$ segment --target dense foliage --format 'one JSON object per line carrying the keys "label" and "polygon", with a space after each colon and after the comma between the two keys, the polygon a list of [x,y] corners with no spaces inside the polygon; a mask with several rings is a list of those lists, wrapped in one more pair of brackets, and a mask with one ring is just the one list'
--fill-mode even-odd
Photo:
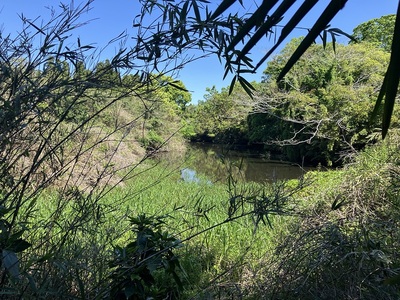
{"label": "dense foliage", "polygon": [[200,101],[197,105],[192,107],[192,111],[189,116],[192,126],[191,140],[213,142],[225,144],[242,144],[247,142],[247,125],[246,118],[252,108],[250,98],[243,89],[236,88],[231,96],[227,88],[217,91],[214,87],[208,90],[204,101]]}
{"label": "dense foliage", "polygon": [[[191,49],[201,49],[206,55],[210,53],[216,55],[220,60],[225,62],[225,78],[229,73],[233,74],[230,91],[237,81],[247,93],[251,96],[253,87],[245,78],[246,73],[255,72],[272,54],[310,12],[319,0],[311,0],[307,2],[287,0],[282,2],[265,0],[246,11],[246,7],[241,0],[223,0],[214,11],[210,10],[207,1],[167,1],[155,2],[151,0],[142,0],[143,9],[137,17],[136,26],[157,19],[157,26],[145,26],[138,38],[138,46],[148,60],[157,64],[160,57],[169,57]],[[385,137],[389,129],[400,79],[400,58],[397,54],[400,50],[400,4],[394,23],[389,63],[376,100],[372,115],[375,119],[383,105],[382,122],[382,137]],[[337,28],[330,28],[330,22],[345,6],[347,0],[334,0],[327,3],[326,7],[321,9],[320,14],[304,38],[289,57],[277,77],[277,81],[281,81],[306,51],[321,36],[323,44],[327,43],[329,35],[335,45],[337,35],[343,35],[354,40],[352,36]],[[265,55],[255,65],[251,56],[251,51],[259,43],[263,42],[267,38],[274,39],[272,45]],[[235,4],[240,4],[245,8],[245,12],[234,12]],[[280,31],[279,39],[273,36]],[[384,26],[372,26],[379,29]],[[383,36],[386,34],[379,34],[375,37]],[[297,2],[298,6],[291,9]]]}
{"label": "dense foliage", "polygon": [[[252,145],[265,144],[268,151],[284,153],[284,158],[291,161],[330,165],[334,163],[343,163],[342,159],[360,149],[367,144],[376,140],[378,123],[370,121],[375,102],[389,59],[389,54],[370,43],[364,43],[345,45],[336,44],[333,51],[331,43],[325,46],[316,44],[309,49],[282,81],[276,84],[275,80],[290,55],[302,39],[294,39],[276,56],[268,64],[262,84],[254,84],[257,88],[253,99],[244,96],[245,91],[236,87],[230,96],[227,88],[219,92],[211,89],[204,102],[198,104],[194,118],[197,125],[196,129],[199,136],[215,137],[213,142],[229,141]],[[397,125],[397,117],[393,116],[393,126]]]}
{"label": "dense foliage", "polygon": [[284,150],[289,160],[316,162],[328,164],[338,160],[339,156],[359,149],[376,138],[373,134],[379,124],[370,122],[372,112],[380,83],[383,79],[389,57],[385,52],[367,44],[358,44],[345,46],[336,44],[335,52],[331,49],[323,49],[323,45],[315,45],[310,48],[287,75],[283,81],[276,85],[275,80],[284,62],[297,44],[296,40],[287,45],[281,53],[268,63],[268,68],[264,71],[265,76],[263,92],[259,96],[255,114],[249,116],[250,142],[258,142],[281,141],[281,144],[290,145]]}
{"label": "dense foliage", "polygon": [[[1,116],[0,163],[0,297],[10,299],[134,299],[275,298],[301,298],[326,297],[375,299],[382,295],[389,299],[399,297],[393,285],[399,282],[398,234],[399,140],[395,139],[371,146],[343,171],[310,173],[297,180],[259,184],[239,182],[241,167],[221,159],[221,166],[226,167],[227,186],[209,181],[185,182],[179,175],[179,166],[163,164],[160,158],[148,160],[161,150],[172,148],[171,138],[183,127],[185,136],[204,135],[223,142],[266,143],[266,137],[288,141],[310,141],[297,149],[318,153],[328,162],[338,150],[365,144],[373,128],[366,124],[372,97],[377,90],[388,58],[386,53],[368,44],[336,46],[336,52],[323,52],[320,45],[313,46],[282,82],[276,85],[274,80],[285,57],[297,42],[291,44],[267,66],[265,81],[257,85],[259,90],[253,99],[247,97],[251,85],[240,75],[241,88],[218,91],[210,89],[205,101],[196,108],[189,106],[190,96],[182,83],[167,76],[152,61],[161,57],[158,43],[147,58],[141,51],[142,41],[130,49],[122,49],[110,60],[88,63],[87,57],[93,57],[92,46],[69,42],[71,31],[80,26],[79,16],[90,7],[90,0],[86,5],[74,7],[62,5],[60,14],[54,13],[48,23],[37,24],[25,18],[23,30],[16,37],[0,35],[0,112]],[[199,10],[195,0],[185,4]],[[163,62],[172,60],[174,53]],[[307,131],[314,130],[310,139]]]}
{"label": "dense foliage", "polygon": [[372,43],[386,51],[390,53],[392,46],[392,38],[394,33],[394,29],[396,16],[394,15],[387,15],[363,23],[357,26],[353,31],[353,35],[356,40],[361,41]]}

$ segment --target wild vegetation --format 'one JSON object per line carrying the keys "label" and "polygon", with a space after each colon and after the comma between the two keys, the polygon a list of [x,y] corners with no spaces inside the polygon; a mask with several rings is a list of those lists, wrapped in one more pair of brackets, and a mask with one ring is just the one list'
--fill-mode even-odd
{"label": "wild vegetation", "polygon": [[[316,44],[309,49],[280,83],[276,85],[276,78],[290,55],[302,39],[294,39],[282,51],[269,62],[262,82],[253,84],[256,88],[252,100],[244,91],[237,88],[229,96],[227,87],[220,92],[210,90],[205,100],[194,109],[193,120],[195,127],[193,139],[213,140],[215,142],[232,141],[251,146],[265,145],[265,150],[281,155],[284,159],[301,163],[330,165],[343,163],[343,159],[379,138],[378,120],[370,121],[375,102],[389,59],[389,54],[370,43],[361,43],[349,45],[335,45],[335,52],[330,44],[325,46]],[[397,126],[396,112],[392,119],[393,126]]]}
{"label": "wild vegetation", "polygon": [[[367,123],[390,56],[376,44],[335,45],[335,52],[315,44],[281,82],[275,84],[280,68],[300,41],[296,39],[268,64],[263,82],[250,84],[241,75],[236,79],[243,85],[217,91],[211,88],[204,102],[195,107],[189,105],[190,97],[183,84],[166,75],[181,67],[167,62],[179,57],[177,53],[163,49],[146,48],[153,40],[138,39],[135,47],[121,49],[116,56],[104,61],[89,61],[97,52],[89,45],[70,42],[71,32],[80,26],[79,17],[93,2],[73,8],[65,5],[43,25],[22,17],[24,28],[17,36],[2,34],[0,46],[1,69],[0,98],[1,129],[0,152],[0,243],[1,249],[0,294],[3,299],[296,299],[398,299],[399,266],[398,249],[399,136],[395,127],[385,142],[375,139],[375,123]],[[185,182],[179,175],[181,165],[167,163],[159,153],[184,147],[183,137],[194,137],[223,142],[271,144],[277,149],[279,144],[290,143],[301,156],[328,164],[342,151],[352,150],[354,154],[340,170],[310,172],[297,180],[263,183],[240,182],[235,175],[241,172],[240,167],[220,158],[226,169],[226,184],[205,181]],[[194,9],[196,19],[200,11],[196,0],[187,3]],[[247,95],[255,87],[253,100]],[[396,128],[397,120],[395,115],[391,122]],[[365,27],[360,25],[357,31],[364,32]],[[286,157],[297,159],[287,151]]]}

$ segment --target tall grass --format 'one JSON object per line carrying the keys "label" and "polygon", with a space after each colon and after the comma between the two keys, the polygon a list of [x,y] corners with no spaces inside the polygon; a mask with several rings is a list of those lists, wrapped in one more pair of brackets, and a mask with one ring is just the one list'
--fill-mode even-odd
{"label": "tall grass", "polygon": [[[64,234],[74,222],[68,218],[75,216],[80,204],[78,194],[74,194],[60,216],[52,215],[59,203],[58,197],[66,198],[55,191],[49,191],[41,195],[37,202],[38,213],[29,240],[33,245],[41,245],[25,256],[30,257],[35,253],[39,257],[49,253],[49,266],[39,271],[48,277],[43,279],[43,286],[47,285],[47,293],[61,294],[63,288],[75,286],[76,290],[68,293],[96,297],[108,289],[107,276],[110,270],[106,267],[113,255],[113,248],[127,244],[136,238],[132,234],[129,219],[139,215],[154,216],[167,215],[165,227],[178,238],[183,241],[183,247],[178,250],[183,271],[182,275],[185,290],[181,297],[202,297],[208,293],[212,294],[223,289],[225,294],[232,292],[237,293],[245,288],[243,279],[262,257],[273,248],[271,236],[279,232],[283,217],[271,218],[273,229],[268,225],[258,226],[257,231],[251,215],[243,216],[231,221],[228,216],[230,192],[226,184],[210,184],[206,181],[197,183],[181,181],[179,170],[166,167],[161,164],[142,166],[147,171],[139,172],[122,187],[115,188],[97,200],[97,211],[81,212],[80,218],[88,217],[85,226],[64,240]],[[248,185],[237,184],[237,188],[248,189]],[[56,273],[71,279],[60,282],[61,278]],[[89,201],[83,197],[81,201]],[[39,272],[33,276],[39,276]]]}
{"label": "tall grass", "polygon": [[391,139],[385,142],[370,147],[360,154],[353,163],[346,166],[341,170],[310,174],[315,180],[313,185],[301,192],[303,205],[300,209],[301,215],[287,224],[290,233],[276,239],[276,247],[271,256],[263,259],[257,271],[265,276],[256,298],[278,299],[399,299],[398,287],[399,261],[398,257],[399,241],[398,229],[399,217],[398,173],[399,168],[398,139]]}

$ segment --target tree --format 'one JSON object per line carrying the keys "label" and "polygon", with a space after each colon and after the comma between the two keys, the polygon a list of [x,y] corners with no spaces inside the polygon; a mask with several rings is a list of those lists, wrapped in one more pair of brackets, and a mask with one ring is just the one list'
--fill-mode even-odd
{"label": "tree", "polygon": [[183,82],[175,80],[168,76],[164,76],[159,79],[160,81],[160,85],[164,87],[160,90],[165,93],[165,101],[176,104],[181,111],[185,110],[187,105],[191,102],[191,94],[187,90]]}
{"label": "tree", "polygon": [[[1,32],[0,57],[0,294],[13,298],[48,298],[51,294],[58,298],[94,298],[109,288],[108,270],[95,274],[91,273],[96,265],[107,266],[111,247],[109,232],[113,231],[116,225],[115,219],[108,225],[109,233],[97,231],[98,225],[109,222],[103,217],[108,212],[117,210],[126,199],[115,199],[115,203],[107,207],[101,203],[103,198],[126,179],[135,177],[134,170],[149,157],[134,138],[140,130],[146,110],[141,106],[149,91],[156,92],[162,86],[157,83],[163,75],[151,68],[137,63],[140,54],[134,49],[120,49],[114,57],[103,63],[92,61],[96,50],[91,46],[73,40],[73,31],[83,25],[79,20],[91,4],[91,0],[79,6],[61,4],[59,8],[52,11],[50,20],[30,19],[21,15],[23,29],[15,35]],[[123,119],[113,122],[113,126],[106,126],[104,120],[117,105],[127,102],[138,110]],[[132,76],[126,81],[121,81],[121,70],[128,70]],[[154,255],[146,260],[150,265],[158,256]],[[137,155],[123,155],[123,147],[129,154],[134,151]],[[89,249],[95,249],[95,255],[87,256]],[[124,220],[118,220],[119,225],[123,226]],[[143,225],[140,219],[136,224]]]}
{"label": "tree", "polygon": [[370,44],[336,45],[335,53],[331,48],[332,44],[325,45],[332,51],[323,51],[323,45],[316,44],[310,47],[281,82],[277,85],[275,80],[287,58],[301,41],[297,38],[286,46],[279,55],[270,61],[265,71],[264,86],[255,96],[254,115],[249,115],[249,136],[251,142],[260,142],[269,144],[286,145],[284,151],[290,160],[302,161],[303,158],[308,162],[331,164],[338,159],[338,154],[344,155],[353,153],[374,139],[375,132],[377,125],[368,121],[373,109],[374,101],[385,71],[389,58],[387,53]]}
{"label": "tree", "polygon": [[[283,26],[279,37],[271,48],[257,64],[253,65],[250,53],[251,49],[265,37],[274,33],[276,26],[281,24],[283,17],[297,1],[293,0],[284,1],[276,6],[278,1],[264,0],[252,13],[244,15],[234,14],[223,15],[233,4],[238,3],[245,5],[241,0],[225,0],[213,11],[209,10],[207,6],[208,1],[183,1],[179,2],[171,1],[156,2],[148,0],[142,0],[142,10],[135,25],[143,28],[137,39],[137,48],[144,52],[143,59],[153,61],[163,56],[175,58],[186,50],[195,48],[216,55],[225,62],[226,76],[229,72],[234,74],[231,87],[238,81],[246,91],[251,95],[252,86],[246,80],[244,75],[259,68],[311,10],[318,0],[304,1]],[[395,25],[390,62],[378,96],[372,118],[376,117],[381,108],[382,103],[385,98],[382,120],[382,137],[386,136],[390,123],[400,78],[400,57],[396,54],[400,53],[400,6],[399,4]],[[344,8],[347,0],[332,0],[326,7],[282,69],[277,79],[279,82],[283,78],[314,41],[321,35],[325,45],[329,34],[335,43],[335,35],[342,34],[349,35],[336,28],[328,28],[329,23],[340,10]],[[148,14],[159,14],[159,26],[145,26]]]}
{"label": "tree", "polygon": [[354,28],[353,33],[354,38],[359,41],[363,41],[372,43],[388,52],[390,52],[392,48],[392,40],[394,32],[395,23],[396,19],[396,15],[387,15],[363,23]]}
{"label": "tree", "polygon": [[217,91],[214,87],[207,89],[207,93],[204,101],[199,102],[195,109],[195,113],[191,117],[193,123],[195,128],[195,134],[194,139],[205,140],[207,141],[212,140],[219,143],[238,144],[246,142],[247,127],[246,118],[252,107],[252,101],[245,91],[241,87],[236,87],[229,95],[229,89],[224,87],[221,91]]}

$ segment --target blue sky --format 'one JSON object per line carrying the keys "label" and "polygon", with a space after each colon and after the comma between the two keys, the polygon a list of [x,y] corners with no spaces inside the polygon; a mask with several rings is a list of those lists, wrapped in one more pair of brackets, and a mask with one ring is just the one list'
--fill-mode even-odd
{"label": "blue sky", "polygon": [[[94,0],[91,10],[83,16],[82,20],[91,22],[75,33],[80,37],[82,44],[93,44],[99,47],[103,47],[112,39],[125,30],[133,33],[132,22],[134,18],[140,11],[139,1],[135,0]],[[188,89],[192,91],[192,102],[195,103],[203,98],[206,93],[206,88],[215,86],[218,90],[229,85],[231,78],[228,77],[225,81],[221,80],[224,72],[223,67],[215,57],[211,57],[194,62],[188,65],[181,71],[179,79],[183,81]],[[331,23],[331,27],[337,27],[348,33],[352,33],[353,28],[363,22],[389,14],[396,13],[398,0],[349,0],[345,7],[335,18]],[[21,22],[17,14],[23,13],[26,17],[33,19],[40,17],[47,20],[49,16],[49,10],[45,8],[50,6],[57,7],[60,1],[42,0],[0,0],[0,25],[5,33],[12,33],[21,29]],[[329,2],[328,0],[321,0],[312,12],[300,26],[309,27],[321,11]],[[255,59],[262,57],[272,44],[266,43],[256,47],[252,52]],[[262,75],[263,67],[258,73],[247,77],[248,80],[260,80]],[[254,10],[256,1],[244,0],[244,4],[249,4]],[[298,29],[291,37],[302,36],[305,32]],[[108,50],[110,56],[116,52],[116,45]],[[221,1],[210,1],[214,7]],[[75,1],[75,5],[82,2]],[[346,42],[345,38],[339,41]],[[68,4],[69,1],[62,1]]]}

